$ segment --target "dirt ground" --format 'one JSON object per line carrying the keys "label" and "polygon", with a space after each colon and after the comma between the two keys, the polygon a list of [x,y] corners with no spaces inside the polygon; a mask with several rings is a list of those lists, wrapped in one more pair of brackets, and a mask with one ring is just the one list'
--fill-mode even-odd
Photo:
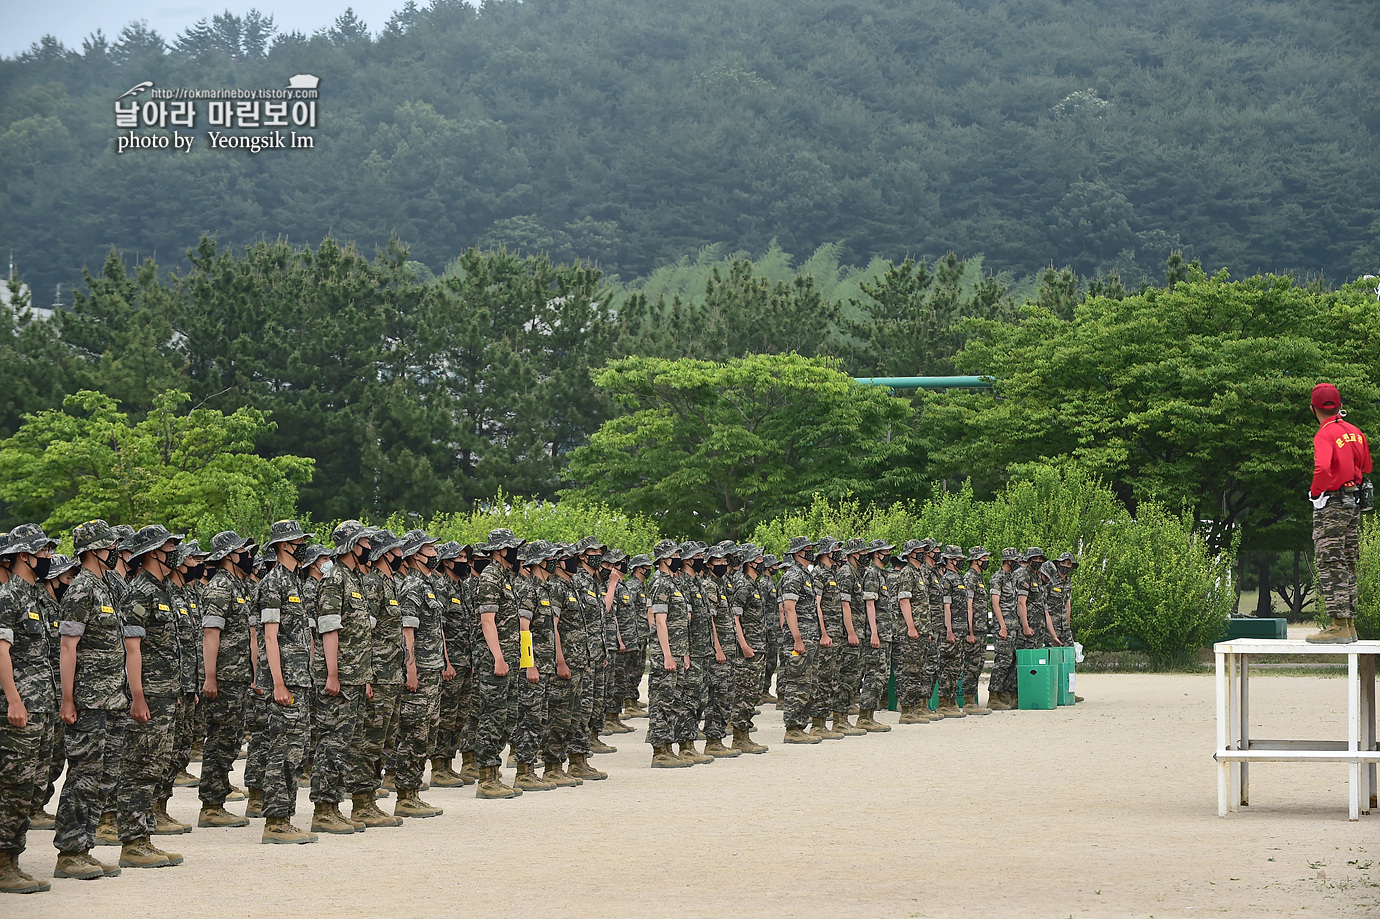
{"label": "dirt ground", "polygon": [[[477,801],[471,789],[434,789],[423,796],[446,810],[440,817],[296,847],[261,846],[259,821],[244,829],[204,830],[160,841],[187,856],[183,867],[126,872],[118,879],[55,882],[51,893],[5,898],[0,916],[370,916],[696,917],[701,916],[965,917],[1168,916],[1355,916],[1380,914],[1380,814],[1347,821],[1345,766],[1261,764],[1252,773],[1252,807],[1222,820],[1216,816],[1213,680],[1209,675],[1081,675],[1082,705],[1050,712],[994,713],[809,746],[783,746],[780,714],[769,708],[757,721],[771,752],[683,770],[651,770],[642,730],[615,738],[620,752],[595,758],[610,780],[495,802]],[[1258,736],[1343,736],[1344,680],[1261,676],[1251,692]],[[21,863],[32,873],[52,874],[52,832],[33,831]],[[196,789],[178,789],[169,811],[184,822],[196,821]],[[298,823],[309,820],[310,804],[302,791]]]}

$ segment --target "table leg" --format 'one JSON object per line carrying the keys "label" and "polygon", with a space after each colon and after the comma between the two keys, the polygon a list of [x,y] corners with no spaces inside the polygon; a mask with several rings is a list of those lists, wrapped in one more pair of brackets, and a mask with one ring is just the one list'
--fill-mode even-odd
{"label": "table leg", "polygon": [[[1369,752],[1376,750],[1376,726],[1375,693],[1376,659],[1374,655],[1365,655],[1360,663],[1362,711],[1362,749]],[[1377,770],[1375,762],[1365,764],[1364,772],[1366,794],[1362,797],[1368,804],[1369,810],[1374,810],[1380,805],[1377,801]]]}
{"label": "table leg", "polygon": [[[1215,654],[1216,711],[1216,747],[1219,754],[1228,751],[1228,690],[1224,658],[1224,654],[1219,652]],[[1218,779],[1218,817],[1226,816],[1229,808],[1229,763],[1223,759],[1217,763]]]}
{"label": "table leg", "polygon": [[[1238,719],[1239,723],[1240,750],[1250,750],[1249,731],[1249,680],[1250,654],[1243,654],[1240,658],[1240,690]],[[1240,787],[1239,803],[1243,806],[1249,806],[1249,762],[1244,760],[1239,763]]]}
{"label": "table leg", "polygon": [[[1358,667],[1358,655],[1350,652],[1347,656],[1348,664],[1348,750],[1353,753],[1359,753],[1360,729],[1360,685]],[[1349,817],[1353,822],[1359,819],[1359,803],[1360,765],[1359,760],[1354,760],[1348,764],[1349,778]]]}
{"label": "table leg", "polygon": [[[1228,696],[1229,715],[1228,720],[1229,729],[1228,748],[1232,750],[1240,750],[1240,691],[1239,656],[1234,653],[1229,653],[1227,658],[1229,691]],[[1230,773],[1230,810],[1234,812],[1239,810],[1241,791],[1241,761],[1233,761]]]}

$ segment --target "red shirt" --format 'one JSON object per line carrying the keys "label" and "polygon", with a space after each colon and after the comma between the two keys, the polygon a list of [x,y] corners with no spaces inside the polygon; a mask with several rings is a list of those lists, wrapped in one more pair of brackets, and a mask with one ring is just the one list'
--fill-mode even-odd
{"label": "red shirt", "polygon": [[1325,492],[1334,491],[1348,485],[1359,485],[1363,476],[1371,473],[1372,461],[1366,437],[1359,429],[1337,415],[1322,423],[1314,438],[1315,471],[1310,492],[1315,498]]}

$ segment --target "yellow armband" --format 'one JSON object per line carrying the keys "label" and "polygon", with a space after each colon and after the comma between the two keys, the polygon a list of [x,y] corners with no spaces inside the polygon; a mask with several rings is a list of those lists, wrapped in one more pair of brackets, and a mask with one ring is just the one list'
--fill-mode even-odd
{"label": "yellow armband", "polygon": [[531,635],[530,631],[522,631],[520,634],[520,668],[524,669],[533,667],[535,666],[533,652]]}

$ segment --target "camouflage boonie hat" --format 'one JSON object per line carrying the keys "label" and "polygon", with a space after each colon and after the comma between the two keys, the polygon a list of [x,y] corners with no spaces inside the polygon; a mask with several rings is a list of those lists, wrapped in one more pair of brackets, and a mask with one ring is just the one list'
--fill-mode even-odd
{"label": "camouflage boonie hat", "polygon": [[1022,560],[1022,554],[1019,549],[1013,547],[1003,548],[1001,555],[1001,560],[1003,563],[1008,562],[1016,562]]}
{"label": "camouflage boonie hat", "polygon": [[407,532],[402,538],[403,545],[401,554],[406,558],[417,553],[426,545],[432,545],[438,542],[438,538],[429,536],[424,530],[415,529]]}
{"label": "camouflage boonie hat", "polygon": [[680,551],[680,547],[678,543],[668,539],[664,539],[655,544],[653,549],[652,558],[657,562],[666,559]]}
{"label": "camouflage boonie hat", "polygon": [[194,538],[181,543],[176,549],[173,554],[170,567],[177,568],[194,556],[207,556],[205,552],[201,550],[198,540]]}
{"label": "camouflage boonie hat", "polygon": [[0,554],[7,555],[15,555],[22,553],[35,554],[47,547],[55,547],[57,542],[46,535],[40,525],[32,523],[26,523],[18,526],[9,532],[8,542]]}
{"label": "camouflage boonie hat", "polygon": [[732,555],[735,547],[731,542],[727,547],[722,542],[713,546],[707,548],[705,553],[707,559],[725,559]]}
{"label": "camouflage boonie hat", "polygon": [[477,548],[488,554],[504,549],[517,548],[523,545],[525,541],[517,537],[510,529],[502,528],[489,531],[487,543]]}
{"label": "camouflage boonie hat", "polygon": [[1037,557],[1042,559],[1046,557],[1043,549],[1037,546],[1033,546],[1026,549],[1024,555],[1027,561],[1032,560]]}
{"label": "camouflage boonie hat", "polygon": [[960,559],[964,558],[965,554],[960,546],[950,544],[945,546],[940,559]]}
{"label": "camouflage boonie hat", "polygon": [[969,550],[968,557],[969,562],[991,557],[991,553],[984,546],[974,546]]}
{"label": "camouflage boonie hat", "polygon": [[573,544],[561,542],[555,542],[552,547],[552,553],[551,557],[555,559],[563,559],[572,557],[577,554]]}
{"label": "camouflage boonie hat", "polygon": [[866,551],[869,554],[874,554],[883,551],[890,551],[894,550],[895,546],[886,542],[885,540],[880,538],[874,540],[868,544]]}
{"label": "camouflage boonie hat", "polygon": [[844,546],[844,551],[846,555],[862,554],[866,551],[867,541],[861,538],[856,537],[848,539]]}
{"label": "camouflage boonie hat", "polygon": [[129,548],[132,558],[137,558],[152,550],[160,547],[168,541],[182,541],[182,534],[171,534],[164,525],[154,524],[139,529],[129,541]]}
{"label": "camouflage boonie hat", "polygon": [[816,542],[804,536],[791,537],[786,555],[793,556],[801,552],[814,549]]}
{"label": "camouflage boonie hat", "polygon": [[641,567],[653,568],[653,561],[647,554],[638,554],[631,557],[629,561],[629,570]]}
{"label": "camouflage boonie hat", "polygon": [[817,542],[814,551],[816,559],[827,554],[831,554],[841,545],[838,540],[828,536],[823,536]]}
{"label": "camouflage boonie hat", "polygon": [[271,546],[265,545],[259,549],[254,561],[256,567],[261,567],[276,564],[276,552]]}
{"label": "camouflage boonie hat", "polygon": [[402,545],[402,540],[391,531],[386,529],[380,529],[371,539],[371,549],[369,553],[369,562],[378,561],[386,553]]}
{"label": "camouflage boonie hat", "polygon": [[591,549],[597,549],[603,551],[607,550],[608,547],[601,543],[596,537],[590,535],[584,537],[577,542],[574,547],[577,554],[582,554]]}
{"label": "camouflage boonie hat", "polygon": [[926,548],[925,543],[920,540],[912,539],[907,541],[900,547],[900,551],[896,554],[901,557],[906,557],[919,550]]}
{"label": "camouflage boonie hat", "polygon": [[736,554],[740,564],[746,563],[763,556],[763,550],[760,546],[750,543],[737,545]]}
{"label": "camouflage boonie hat", "polygon": [[782,566],[782,561],[776,556],[772,554],[767,554],[762,558],[764,559],[763,564],[764,569],[768,569],[777,568]]}
{"label": "camouflage boonie hat", "polygon": [[1050,560],[1046,560],[1040,565],[1039,570],[1040,574],[1051,580],[1058,578],[1059,574],[1056,566],[1054,562]]}
{"label": "camouflage boonie hat", "polygon": [[920,541],[921,545],[926,554],[932,553],[936,550],[941,549],[941,544],[935,539],[931,537],[927,537]]}
{"label": "camouflage boonie hat", "polygon": [[236,531],[226,530],[213,535],[211,542],[211,552],[208,556],[208,561],[214,563],[222,560],[231,554],[247,547],[250,541],[246,538],[240,537]]}
{"label": "camouflage boonie hat", "polygon": [[77,563],[76,559],[66,555],[58,554],[51,557],[49,570],[45,580],[52,580],[75,567]]}
{"label": "camouflage boonie hat", "polygon": [[134,528],[129,525],[116,525],[111,528],[116,537],[117,542],[116,545],[118,550],[128,550],[130,547],[130,542],[133,538],[135,534]]}
{"label": "camouflage boonie hat", "polygon": [[271,525],[268,539],[265,543],[265,548],[273,546],[279,543],[300,540],[307,540],[314,536],[314,533],[307,533],[303,531],[299,523],[295,520],[280,520]]}
{"label": "camouflage boonie hat", "polygon": [[616,565],[626,560],[629,557],[619,549],[608,549],[603,557],[603,561],[612,565]]}
{"label": "camouflage boonie hat", "polygon": [[704,544],[694,540],[690,540],[683,543],[679,546],[679,550],[683,558],[688,559],[700,554],[704,554],[706,547]]}
{"label": "camouflage boonie hat", "polygon": [[462,545],[455,541],[448,541],[443,543],[438,544],[436,548],[438,556],[441,560],[448,560],[456,558],[460,555],[464,548]]}
{"label": "camouflage boonie hat", "polygon": [[361,538],[367,538],[369,528],[356,519],[349,519],[342,522],[335,527],[331,534],[331,538],[336,547],[335,554],[343,554],[351,551]]}
{"label": "camouflage boonie hat", "polygon": [[83,552],[113,547],[117,541],[117,537],[114,531],[104,519],[96,519],[75,527],[73,531],[73,547],[74,556],[79,557]]}
{"label": "camouflage boonie hat", "polygon": [[303,560],[299,563],[299,567],[304,570],[309,567],[318,559],[330,557],[331,553],[323,544],[312,544],[307,547],[303,556]]}
{"label": "camouflage boonie hat", "polygon": [[1056,564],[1061,563],[1069,563],[1076,568],[1080,564],[1077,558],[1070,552],[1064,552],[1055,560]]}

